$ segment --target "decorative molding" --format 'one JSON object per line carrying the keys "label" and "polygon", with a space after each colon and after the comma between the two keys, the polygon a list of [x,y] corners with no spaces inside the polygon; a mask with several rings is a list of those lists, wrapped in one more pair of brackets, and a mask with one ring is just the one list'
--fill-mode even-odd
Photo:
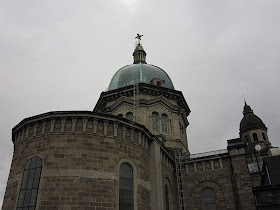
{"label": "decorative molding", "polygon": [[76,126],[77,118],[72,118],[72,132],[75,132]]}
{"label": "decorative molding", "polygon": [[45,120],[42,124],[42,134],[46,133],[45,132],[46,125],[46,121]]}
{"label": "decorative molding", "polygon": [[83,177],[95,179],[115,180],[116,180],[116,176],[117,177],[115,172],[107,172],[100,170],[95,170],[77,169],[58,169],[60,170],[54,169],[45,169],[43,175],[45,177],[61,177],[59,176],[68,177]]}
{"label": "decorative molding", "polygon": [[88,119],[84,119],[83,117],[83,127],[82,131],[85,132],[86,132]]}
{"label": "decorative molding", "polygon": [[223,166],[222,159],[219,159],[220,168],[223,169]]}
{"label": "decorative molding", "polygon": [[197,163],[195,163],[197,162],[193,163],[194,169],[195,174],[197,171]]}
{"label": "decorative molding", "polygon": [[108,122],[104,122],[104,127],[103,125],[104,129],[104,135],[107,135],[108,133]]}
{"label": "decorative molding", "polygon": [[205,161],[202,161],[202,166],[204,172],[205,170]]}
{"label": "decorative molding", "polygon": [[114,136],[116,137],[118,134],[118,124],[114,123]]}
{"label": "decorative molding", "polygon": [[62,118],[61,121],[61,130],[59,131],[64,132],[66,120],[66,118]]}
{"label": "decorative molding", "polygon": [[161,164],[167,168],[172,174],[175,170],[175,165],[174,161],[171,157],[169,153],[168,155],[168,152],[162,149],[161,148],[160,156],[161,160]]}
{"label": "decorative molding", "polygon": [[125,139],[126,135],[125,137],[126,133],[126,128],[127,127],[123,126],[123,132],[122,130],[123,135],[123,139]]}
{"label": "decorative molding", "polygon": [[26,133],[25,134],[25,138],[29,138],[28,137],[30,126],[27,126]]}
{"label": "decorative molding", "polygon": [[[130,123],[125,120],[123,122],[119,119],[112,118],[108,117],[100,117],[93,114],[86,116],[82,115],[80,116],[74,115],[68,114],[52,115],[45,117],[34,117],[30,120],[26,120],[22,122],[13,129],[13,138],[14,146],[16,147],[26,140],[30,140],[45,136],[54,135],[62,135],[78,133],[84,133],[93,135],[106,136],[110,135],[112,138],[133,143],[141,146],[144,150],[148,151],[149,147],[149,141],[155,140],[155,138],[144,126]],[[100,127],[103,132],[97,132]],[[77,124],[81,123],[81,129]],[[49,128],[47,131],[47,127]],[[122,136],[123,138],[119,137]]]}
{"label": "decorative molding", "polygon": [[215,168],[214,167],[214,161],[212,160],[210,160],[211,168],[213,172]]}
{"label": "decorative molding", "polygon": [[55,123],[55,119],[52,119],[51,122],[50,128],[50,132],[53,132]]}
{"label": "decorative molding", "polygon": [[185,164],[185,168],[186,174],[189,174],[203,172],[209,172],[219,170],[221,170],[225,168],[225,165],[227,169],[229,167],[224,163],[227,159],[226,158],[216,157],[210,159],[208,158],[196,160],[187,160],[187,162]]}
{"label": "decorative molding", "polygon": [[94,124],[93,129],[93,133],[97,133],[97,129],[98,121],[96,120],[94,120],[93,123]]}

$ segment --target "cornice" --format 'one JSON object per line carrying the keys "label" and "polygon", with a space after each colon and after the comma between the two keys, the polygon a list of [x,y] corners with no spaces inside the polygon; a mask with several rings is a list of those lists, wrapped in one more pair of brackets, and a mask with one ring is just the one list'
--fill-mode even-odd
{"label": "cornice", "polygon": [[[139,139],[139,144],[142,143],[143,138],[147,140],[144,146],[148,148],[148,141],[158,140],[146,127],[140,124],[130,121],[126,119],[111,115],[106,114],[94,113],[90,111],[57,111],[53,112],[50,112],[30,117],[23,120],[17,125],[13,128],[12,133],[12,140],[15,146],[20,143],[26,140],[44,136],[49,135],[57,135],[81,133],[97,135],[96,134],[107,136],[110,135],[113,137],[117,137],[120,131],[124,140],[128,138],[132,141],[135,141],[135,139]],[[122,130],[119,130],[119,128],[121,124]],[[102,129],[102,133],[100,133]],[[98,128],[100,131],[99,133]]]}
{"label": "cornice", "polygon": [[[167,99],[176,101],[179,107],[181,107],[184,111],[187,117],[190,113],[191,112],[183,95],[181,91],[179,91],[162,87],[160,87],[144,83],[139,83],[137,86],[138,90],[138,94],[141,94],[139,93],[155,96],[162,96]],[[128,96],[133,96],[134,92],[134,87],[133,85],[117,89],[112,91],[102,92],[98,101],[93,111],[96,112],[104,112],[106,104],[109,102],[117,100],[121,97],[123,96],[130,97]]]}

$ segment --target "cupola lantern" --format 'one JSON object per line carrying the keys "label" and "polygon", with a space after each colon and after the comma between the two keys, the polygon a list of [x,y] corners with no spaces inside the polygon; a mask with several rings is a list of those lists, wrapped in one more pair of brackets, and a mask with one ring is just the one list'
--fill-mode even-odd
{"label": "cupola lantern", "polygon": [[134,38],[138,39],[136,47],[133,53],[134,60],[134,64],[143,63],[147,64],[146,63],[146,53],[140,42],[141,38],[144,35],[136,34],[138,35]]}

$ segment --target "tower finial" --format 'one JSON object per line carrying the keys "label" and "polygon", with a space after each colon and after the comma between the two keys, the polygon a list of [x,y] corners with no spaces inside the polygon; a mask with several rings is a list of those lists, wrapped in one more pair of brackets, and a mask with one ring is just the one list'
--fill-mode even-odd
{"label": "tower finial", "polygon": [[142,46],[140,42],[141,38],[144,35],[142,35],[138,33],[136,37],[134,38],[137,39],[137,43],[135,49],[133,53],[134,60],[134,64],[142,63],[146,64],[146,53]]}
{"label": "tower finial", "polygon": [[141,37],[144,35],[140,35],[138,32],[137,35],[135,38],[136,39],[138,39],[137,44],[140,45]]}
{"label": "tower finial", "polygon": [[244,104],[247,105],[244,93],[243,94]]}
{"label": "tower finial", "polygon": [[249,105],[248,106],[244,97],[245,106],[244,104],[243,115],[244,113],[244,115],[249,113],[253,113],[253,111]]}

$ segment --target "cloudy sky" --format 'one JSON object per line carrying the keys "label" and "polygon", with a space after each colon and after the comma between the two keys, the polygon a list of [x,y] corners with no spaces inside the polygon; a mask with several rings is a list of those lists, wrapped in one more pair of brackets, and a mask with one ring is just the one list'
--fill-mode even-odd
{"label": "cloudy sky", "polygon": [[1,207],[13,152],[13,145],[11,139],[11,129],[24,118],[46,112],[57,110],[93,110],[101,92],[106,90],[112,76],[120,67],[132,63],[132,53],[134,49],[136,32],[143,34],[143,46],[147,53],[147,62],[163,68],[170,75],[176,89],[182,91],[191,110],[189,118],[188,136],[190,152],[195,153],[226,148],[226,140],[239,136],[239,124],[242,117],[243,103],[243,95],[256,114],[262,119],[268,128],[268,135],[273,146],[280,146],[279,138],[280,118],[279,110],[280,104],[279,92],[280,88],[279,76],[280,36],[280,0],[274,0],[211,0],[177,0],[173,1],[161,0],[114,0],[76,1],[68,0],[54,1],[0,1],[0,98],[0,127],[1,131],[0,146],[0,205]]}

